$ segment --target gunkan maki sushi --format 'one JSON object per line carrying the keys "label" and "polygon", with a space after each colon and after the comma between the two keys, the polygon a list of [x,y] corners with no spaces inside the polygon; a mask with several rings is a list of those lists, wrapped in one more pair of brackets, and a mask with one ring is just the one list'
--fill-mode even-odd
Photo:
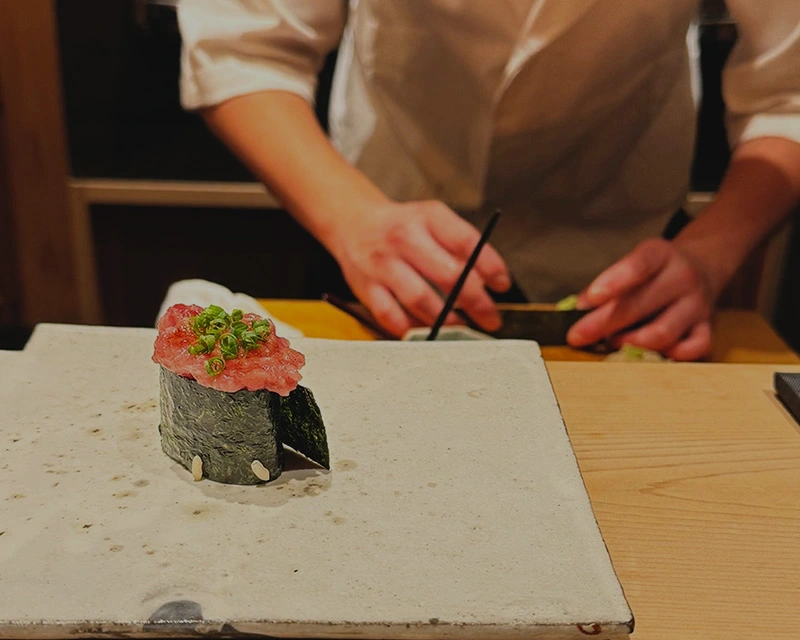
{"label": "gunkan maki sushi", "polygon": [[302,377],[298,370],[305,364],[304,356],[290,347],[289,341],[276,335],[274,325],[269,319],[237,310],[228,313],[219,306],[212,305],[204,309],[196,305],[175,304],[158,321],[153,360],[160,365],[160,430],[162,449],[167,455],[192,472],[195,480],[204,478],[229,484],[254,484],[275,480],[283,470],[284,443],[322,467],[329,469],[329,454],[325,430],[320,411],[311,391],[298,384]]}

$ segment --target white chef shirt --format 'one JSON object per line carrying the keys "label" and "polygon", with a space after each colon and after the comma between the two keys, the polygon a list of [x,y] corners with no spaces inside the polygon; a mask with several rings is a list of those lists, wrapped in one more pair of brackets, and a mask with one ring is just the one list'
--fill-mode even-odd
{"label": "white chef shirt", "polygon": [[[659,235],[669,217],[680,207],[688,190],[696,121],[692,87],[692,58],[686,36],[698,9],[698,0],[350,0],[180,0],[179,18],[183,42],[181,92],[183,105],[190,110],[217,104],[232,97],[263,90],[289,90],[313,102],[318,74],[327,53],[340,46],[330,106],[330,136],[338,151],[396,200],[441,199],[479,226],[489,210],[499,205],[505,212],[492,238],[523,290],[534,300],[551,300],[578,290],[645,237]],[[724,88],[731,145],[761,136],[781,136],[800,142],[800,2],[796,0],[727,0],[739,28],[739,41],[725,68]]]}

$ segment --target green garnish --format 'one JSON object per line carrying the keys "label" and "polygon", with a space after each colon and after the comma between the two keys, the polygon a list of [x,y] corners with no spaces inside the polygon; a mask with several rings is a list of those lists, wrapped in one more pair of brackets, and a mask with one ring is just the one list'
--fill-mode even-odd
{"label": "green garnish", "polygon": [[198,342],[191,345],[188,349],[192,355],[199,355],[212,352],[215,346],[216,338],[213,334],[202,334],[198,336]]}
{"label": "green garnish", "polygon": [[234,358],[238,355],[239,349],[239,343],[237,339],[234,335],[228,333],[221,336],[219,343],[221,352],[224,359],[226,360]]}
{"label": "green garnish", "polygon": [[645,351],[644,348],[628,344],[624,344],[621,349],[622,352],[626,359],[635,360],[643,360]]}
{"label": "green garnish", "polygon": [[577,295],[570,295],[556,302],[556,310],[561,311],[568,311],[577,309],[578,303],[578,299]]}
{"label": "green garnish", "polygon": [[230,316],[220,307],[215,305],[211,305],[200,313],[199,315],[192,319],[192,328],[195,333],[199,335],[207,333],[214,333],[219,334],[229,327],[230,323]]}
{"label": "green garnish", "polygon": [[196,335],[200,335],[206,333],[210,319],[209,317],[201,314],[191,319],[192,328]]}
{"label": "green garnish", "polygon": [[205,365],[205,369],[209,376],[213,377],[219,375],[223,371],[225,367],[225,363],[223,359],[219,357],[213,357],[206,361]]}
{"label": "green garnish", "polygon": [[244,322],[236,321],[231,325],[230,330],[233,335],[238,339],[240,339],[243,332],[248,330],[248,326]]}
{"label": "green garnish", "polygon": [[271,332],[269,321],[264,319],[253,321],[252,326],[252,330],[256,333],[259,338],[265,338]]}
{"label": "green garnish", "polygon": [[243,347],[248,351],[257,348],[260,340],[256,332],[252,331],[244,331],[242,334],[240,339]]}
{"label": "green garnish", "polygon": [[218,317],[211,320],[209,324],[209,332],[220,334],[229,328],[229,322],[226,318]]}
{"label": "green garnish", "polygon": [[265,342],[272,330],[268,319],[256,319],[249,325],[243,321],[243,312],[239,309],[234,309],[230,315],[217,305],[211,305],[190,320],[190,325],[199,340],[187,348],[188,352],[195,356],[213,353],[218,344],[220,356],[211,357],[205,364],[206,371],[211,376],[219,375],[225,369],[225,361],[238,357],[241,350],[247,352],[258,348],[261,343]]}
{"label": "green garnish", "polygon": [[196,343],[189,346],[188,350],[190,354],[195,356],[207,353],[205,346],[199,343]]}

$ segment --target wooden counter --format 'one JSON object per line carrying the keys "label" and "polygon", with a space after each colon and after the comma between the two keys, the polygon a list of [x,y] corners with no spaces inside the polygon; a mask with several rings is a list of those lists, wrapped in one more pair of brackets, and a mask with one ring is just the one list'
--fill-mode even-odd
{"label": "wooden counter", "polygon": [[636,364],[549,362],[548,369],[600,527],[636,619],[635,640],[793,639],[800,637],[795,619],[800,609],[800,428],[772,393],[773,370],[800,371],[800,367],[726,364]]}

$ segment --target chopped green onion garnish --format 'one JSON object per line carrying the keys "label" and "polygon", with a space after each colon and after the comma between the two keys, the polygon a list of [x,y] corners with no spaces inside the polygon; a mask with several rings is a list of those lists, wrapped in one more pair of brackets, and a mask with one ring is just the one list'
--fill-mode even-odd
{"label": "chopped green onion garnish", "polygon": [[209,318],[201,314],[192,319],[192,328],[195,333],[199,335],[205,333],[208,327]]}
{"label": "chopped green onion garnish", "polygon": [[247,350],[251,350],[257,348],[259,343],[259,338],[257,334],[253,331],[244,331],[241,336],[242,346]]}
{"label": "chopped green onion garnish", "polygon": [[205,362],[205,368],[208,375],[213,377],[219,375],[223,371],[225,367],[225,363],[223,359],[219,357],[214,357]]}
{"label": "chopped green onion garnish", "polygon": [[220,333],[226,330],[229,326],[229,322],[227,317],[218,317],[211,320],[209,324],[209,330],[216,333]]}
{"label": "chopped green onion garnish", "polygon": [[233,335],[229,333],[222,335],[219,342],[221,352],[224,359],[231,359],[237,357],[239,350],[239,344],[237,338]]}
{"label": "chopped green onion garnish", "polygon": [[252,329],[257,335],[261,340],[265,340],[268,335],[270,334],[271,330],[270,324],[268,320],[262,320],[255,320],[252,325]]}
{"label": "chopped green onion garnish", "polygon": [[199,355],[209,353],[214,349],[216,340],[215,336],[210,334],[202,334],[198,336],[198,342],[191,345],[188,348],[189,353],[193,355]]}
{"label": "chopped green onion garnish", "polygon": [[240,339],[243,332],[248,330],[248,326],[244,322],[238,321],[232,324],[230,328],[231,333],[238,339]]}
{"label": "chopped green onion garnish", "polygon": [[243,321],[244,315],[242,309],[234,309],[229,315],[223,308],[216,305],[211,305],[190,320],[190,326],[198,338],[197,342],[188,347],[188,351],[193,355],[211,354],[219,343],[221,357],[210,358],[205,366],[210,375],[218,375],[225,365],[225,360],[236,358],[239,354],[240,347],[247,351],[255,350],[261,342],[265,342],[271,331],[270,321],[266,319],[255,319],[250,326]]}

